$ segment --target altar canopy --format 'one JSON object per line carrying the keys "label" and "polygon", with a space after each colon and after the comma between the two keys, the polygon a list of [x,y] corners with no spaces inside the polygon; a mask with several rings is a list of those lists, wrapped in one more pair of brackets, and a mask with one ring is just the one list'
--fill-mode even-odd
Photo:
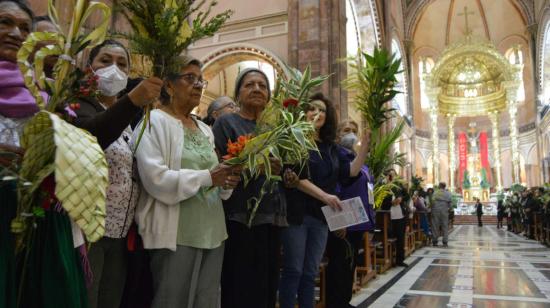
{"label": "altar canopy", "polygon": [[[512,51],[511,56],[505,56],[490,41],[473,35],[467,20],[473,13],[465,7],[457,16],[465,18],[464,37],[446,48],[430,71],[425,71],[422,77],[423,81],[421,90],[428,101],[423,110],[430,114],[432,134],[431,132],[433,160],[432,179],[435,186],[440,180],[440,172],[448,172],[449,186],[452,192],[461,193],[466,202],[478,198],[488,201],[491,193],[502,190],[500,135],[499,118],[506,113],[510,119],[508,129],[513,168],[513,182],[519,182],[520,170],[518,132],[516,116],[518,107],[523,101],[523,68],[519,46]],[[446,142],[448,150],[446,153],[448,170],[440,168],[442,151],[439,142]],[[446,120],[447,132],[438,131],[442,119]]]}

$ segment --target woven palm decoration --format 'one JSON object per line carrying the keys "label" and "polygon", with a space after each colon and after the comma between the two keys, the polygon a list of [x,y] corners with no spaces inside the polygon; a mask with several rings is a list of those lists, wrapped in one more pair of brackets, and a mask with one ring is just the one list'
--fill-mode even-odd
{"label": "woven palm decoration", "polygon": [[[12,231],[21,234],[28,230],[26,220],[34,214],[33,203],[39,200],[41,191],[39,187],[44,179],[53,174],[55,175],[55,194],[63,207],[83,231],[88,241],[93,242],[103,237],[105,226],[105,202],[108,183],[108,168],[103,152],[95,138],[87,132],[73,126],[52,112],[65,104],[72,94],[69,90],[77,77],[75,61],[78,53],[87,48],[91,48],[104,41],[111,14],[110,8],[101,2],[81,0],[76,1],[70,23],[65,27],[60,26],[56,5],[52,0],[48,0],[48,12],[59,33],[31,33],[18,53],[18,63],[24,77],[26,85],[34,96],[41,111],[28,122],[24,129],[21,144],[26,150],[20,170],[20,178],[25,180],[18,186],[19,202],[17,216],[12,223]],[[44,58],[53,55],[60,56],[54,68],[54,80],[47,80],[43,71]],[[101,13],[103,22],[87,34],[83,27],[87,20],[95,12]],[[44,101],[38,90],[47,90],[51,95],[48,102]],[[32,53],[39,42],[47,42],[47,46],[43,47],[37,52]],[[34,59],[28,59],[34,54]]]}
{"label": "woven palm decoration", "polygon": [[[45,177],[54,172],[56,181],[55,194],[61,202],[63,207],[84,232],[89,241],[94,242],[103,236],[105,229],[105,189],[100,189],[108,183],[107,163],[102,150],[97,143],[96,138],[87,132],[71,125],[56,115],[42,110],[26,125],[22,141],[22,147],[27,148],[21,170],[21,176],[27,179],[32,183],[41,183]],[[32,204],[33,192],[38,188],[34,184],[27,188],[23,186],[23,192],[30,192],[22,194],[22,201],[28,205]]]}

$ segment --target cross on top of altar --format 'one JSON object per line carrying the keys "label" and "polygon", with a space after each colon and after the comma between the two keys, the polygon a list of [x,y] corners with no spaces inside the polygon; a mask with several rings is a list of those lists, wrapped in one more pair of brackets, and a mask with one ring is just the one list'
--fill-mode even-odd
{"label": "cross on top of altar", "polygon": [[471,36],[471,35],[473,31],[469,28],[468,15],[474,15],[474,11],[468,11],[468,10],[467,6],[464,7],[464,11],[463,13],[459,13],[458,16],[464,16],[465,18],[465,36],[467,37]]}

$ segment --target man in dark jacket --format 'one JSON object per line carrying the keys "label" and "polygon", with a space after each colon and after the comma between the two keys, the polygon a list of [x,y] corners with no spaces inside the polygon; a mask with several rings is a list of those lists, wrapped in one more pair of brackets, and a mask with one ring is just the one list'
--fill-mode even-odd
{"label": "man in dark jacket", "polygon": [[476,201],[476,211],[478,222],[478,226],[482,227],[482,223],[483,207],[482,203],[481,203],[479,198],[477,198]]}

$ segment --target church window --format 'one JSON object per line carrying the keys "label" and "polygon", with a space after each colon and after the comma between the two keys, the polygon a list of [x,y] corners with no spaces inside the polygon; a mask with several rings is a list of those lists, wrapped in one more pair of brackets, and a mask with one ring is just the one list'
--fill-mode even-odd
{"label": "church window", "polygon": [[394,97],[393,104],[396,109],[403,115],[407,115],[408,113],[407,92],[407,88],[405,76],[404,65],[404,59],[398,42],[394,39],[392,42],[392,53],[394,53],[396,58],[402,59],[400,67],[401,74],[400,72],[396,77],[397,79],[397,83],[394,89],[401,92]]}

